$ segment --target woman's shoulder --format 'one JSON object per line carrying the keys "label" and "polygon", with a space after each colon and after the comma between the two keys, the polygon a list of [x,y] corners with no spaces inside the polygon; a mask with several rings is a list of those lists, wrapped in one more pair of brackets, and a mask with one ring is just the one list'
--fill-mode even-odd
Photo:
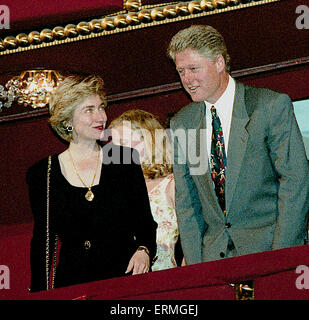
{"label": "woman's shoulder", "polygon": [[50,161],[54,162],[57,156],[56,154],[54,155],[52,155],[39,160],[30,166],[27,171],[27,182],[29,182],[32,178],[37,177],[41,177],[46,176],[47,171],[48,167],[49,158],[53,160]]}
{"label": "woman's shoulder", "polygon": [[106,164],[136,164],[140,165],[140,160],[138,152],[133,148],[118,145],[111,143],[107,143],[109,144],[104,145],[102,149],[103,149],[103,163]]}

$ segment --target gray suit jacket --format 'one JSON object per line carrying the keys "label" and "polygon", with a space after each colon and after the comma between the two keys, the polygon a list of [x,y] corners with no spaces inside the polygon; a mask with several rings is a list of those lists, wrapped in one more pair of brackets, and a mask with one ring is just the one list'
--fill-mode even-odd
{"label": "gray suit jacket", "polygon": [[241,255],[299,245],[307,243],[307,217],[309,210],[309,168],[300,131],[296,122],[291,101],[287,95],[278,93],[268,89],[248,87],[236,81],[236,87],[227,158],[226,185],[226,215],[220,210],[208,167],[208,159],[204,135],[205,121],[204,103],[192,103],[179,111],[171,121],[174,146],[174,172],[176,184],[176,205],[181,242],[186,262],[190,264],[220,259],[220,253],[226,253],[229,236],[232,240],[238,255]]}

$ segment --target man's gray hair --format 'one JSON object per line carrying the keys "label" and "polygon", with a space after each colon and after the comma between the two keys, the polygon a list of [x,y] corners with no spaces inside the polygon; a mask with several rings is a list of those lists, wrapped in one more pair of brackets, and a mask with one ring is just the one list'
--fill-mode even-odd
{"label": "man's gray hair", "polygon": [[185,29],[181,30],[171,39],[167,52],[168,56],[174,61],[177,53],[181,52],[187,49],[191,49],[196,51],[200,54],[204,56],[214,62],[218,55],[221,54],[224,58],[226,67],[225,68],[228,73],[230,70],[230,56],[228,55],[226,45],[223,36],[214,28],[208,25],[193,25]]}

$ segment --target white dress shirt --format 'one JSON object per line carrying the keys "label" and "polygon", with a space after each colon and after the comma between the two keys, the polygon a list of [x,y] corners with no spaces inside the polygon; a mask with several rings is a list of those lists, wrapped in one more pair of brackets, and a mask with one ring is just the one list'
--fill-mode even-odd
{"label": "white dress shirt", "polygon": [[230,75],[228,85],[226,89],[222,95],[215,104],[212,104],[206,101],[205,100],[206,112],[206,125],[207,143],[208,159],[210,159],[211,148],[212,134],[212,117],[210,109],[214,106],[220,119],[222,127],[225,146],[225,152],[227,156],[231,123],[233,107],[234,100],[235,94],[235,81]]}

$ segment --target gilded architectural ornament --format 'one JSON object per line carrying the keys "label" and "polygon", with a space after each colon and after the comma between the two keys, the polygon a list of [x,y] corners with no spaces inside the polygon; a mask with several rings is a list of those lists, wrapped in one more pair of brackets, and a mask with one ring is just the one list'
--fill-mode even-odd
{"label": "gilded architectural ornament", "polygon": [[50,46],[63,44],[75,41],[85,40],[91,38],[106,36],[112,34],[169,23],[184,20],[192,19],[234,10],[281,1],[283,0],[204,0],[173,2],[149,5],[142,5],[142,0],[124,0],[123,5],[124,10],[116,13],[89,21],[82,21],[77,24],[69,24],[65,26],[56,26],[52,29],[43,29],[41,32],[33,31],[28,34],[22,33],[15,36],[8,36],[0,40],[0,55],[5,55]]}
{"label": "gilded architectural ornament", "polygon": [[131,12],[126,15],[126,20],[129,25],[134,26],[141,24],[141,22],[138,17],[137,13],[133,13]]}
{"label": "gilded architectural ornament", "polygon": [[10,108],[15,100],[19,105],[30,106],[33,108],[42,108],[46,106],[49,101],[51,95],[64,78],[58,71],[52,70],[28,70],[21,73],[21,75],[12,77],[4,86],[0,85],[0,113],[3,108]]}
{"label": "gilded architectural ornament", "polygon": [[64,40],[66,37],[64,32],[64,28],[59,26],[54,28],[53,27],[52,33],[53,31],[53,36],[55,40]]}
{"label": "gilded architectural ornament", "polygon": [[139,1],[133,0],[124,0],[124,9],[129,12],[134,11],[132,12],[136,12],[140,10],[141,10],[142,6],[142,1],[140,0]]}
{"label": "gilded architectural ornament", "polygon": [[91,34],[92,31],[91,31],[89,22],[85,22],[83,21],[79,23],[78,23],[76,27],[77,36],[78,35],[87,35]]}
{"label": "gilded architectural ornament", "polygon": [[28,37],[30,44],[34,45],[38,45],[42,43],[41,36],[40,38],[40,33],[37,31],[33,31],[29,33]]}

